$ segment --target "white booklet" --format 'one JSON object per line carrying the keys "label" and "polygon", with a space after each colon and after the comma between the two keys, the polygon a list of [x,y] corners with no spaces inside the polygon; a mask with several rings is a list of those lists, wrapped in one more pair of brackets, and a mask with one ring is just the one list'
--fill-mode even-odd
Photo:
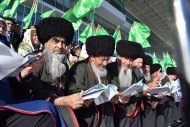
{"label": "white booklet", "polygon": [[85,91],[83,96],[83,100],[92,99],[94,99],[95,104],[98,105],[102,104],[103,103],[108,102],[117,92],[118,94],[117,87],[115,85],[111,84],[106,85],[102,84],[98,84]]}
{"label": "white booklet", "polygon": [[159,87],[153,88],[150,90],[150,94],[156,94],[165,93],[169,93],[171,91],[169,87],[165,86],[161,86],[163,87]]}
{"label": "white booklet", "polygon": [[13,77],[18,75],[20,72],[21,70],[22,72],[23,66],[24,64],[34,62],[37,58],[37,56],[29,56],[25,58],[20,55],[2,43],[0,41],[0,80],[4,78],[5,77],[10,76],[8,77],[13,76]]}
{"label": "white booklet", "polygon": [[144,86],[142,82],[144,80],[140,80],[139,82],[132,85],[124,91],[122,93],[123,96],[132,96],[138,93],[143,91],[143,86]]}

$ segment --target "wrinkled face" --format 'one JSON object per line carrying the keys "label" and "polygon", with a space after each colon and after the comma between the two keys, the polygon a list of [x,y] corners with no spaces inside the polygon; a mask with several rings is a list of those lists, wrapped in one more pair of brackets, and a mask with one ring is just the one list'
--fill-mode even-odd
{"label": "wrinkled face", "polygon": [[108,63],[108,61],[110,57],[104,56],[92,56],[90,57],[92,62],[97,66],[95,67],[101,68],[105,68]]}
{"label": "wrinkled face", "polygon": [[144,72],[146,73],[150,73],[150,65],[145,65],[144,68]]}
{"label": "wrinkled face", "polygon": [[142,69],[143,63],[143,59],[142,58],[138,58],[134,60],[132,66],[140,69],[141,67]]}
{"label": "wrinkled face", "polygon": [[121,64],[121,68],[125,69],[126,70],[130,68],[131,68],[131,67],[133,60],[131,58],[121,57],[123,56],[118,56],[119,61],[120,59]]}
{"label": "wrinkled face", "polygon": [[49,41],[45,43],[45,47],[51,52],[57,54],[66,54],[66,48],[67,48],[66,44],[66,40],[62,37],[52,37],[52,38],[48,40]]}
{"label": "wrinkled face", "polygon": [[9,20],[5,20],[7,27],[7,31],[10,32],[13,30],[13,22]]}

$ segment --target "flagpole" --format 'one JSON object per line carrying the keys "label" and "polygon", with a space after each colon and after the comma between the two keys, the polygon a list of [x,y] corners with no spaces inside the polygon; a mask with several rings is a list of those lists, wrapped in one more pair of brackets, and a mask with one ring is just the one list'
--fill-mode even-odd
{"label": "flagpole", "polygon": [[[43,0],[41,0],[41,15],[43,12]],[[41,19],[42,21],[42,16]]]}
{"label": "flagpole", "polygon": [[95,26],[94,22],[95,12],[95,7],[93,10],[93,14],[92,25],[93,30],[92,33],[93,37],[95,35],[94,31],[95,33]]}
{"label": "flagpole", "polygon": [[36,7],[37,5],[36,9],[35,16],[34,24],[31,25],[36,25],[37,12],[38,6],[38,0],[37,0],[37,4]]}
{"label": "flagpole", "polygon": [[[22,13],[22,17],[24,17],[22,19],[24,19],[25,10],[26,6],[24,6],[24,13]],[[22,21],[22,28],[23,26],[23,20]]]}

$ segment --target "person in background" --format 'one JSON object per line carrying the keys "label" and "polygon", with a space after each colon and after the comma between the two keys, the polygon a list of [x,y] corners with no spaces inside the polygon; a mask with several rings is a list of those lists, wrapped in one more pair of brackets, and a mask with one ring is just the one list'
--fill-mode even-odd
{"label": "person in background", "polygon": [[6,32],[7,30],[5,21],[2,19],[0,19],[0,42],[1,42],[7,46],[10,47],[10,46],[7,40],[6,36]]}
{"label": "person in background", "polygon": [[34,28],[32,29],[27,29],[25,33],[24,32],[24,37],[22,42],[20,44],[18,49],[18,53],[23,56],[24,56],[31,53],[36,52],[42,51],[43,50],[43,46],[42,45],[39,41],[36,33],[36,29]]}
{"label": "person in background", "polygon": [[138,49],[142,50],[139,52],[141,52],[138,58],[133,61],[132,65],[132,69],[134,72],[136,76],[138,81],[141,81],[139,80],[143,79],[144,75],[143,70],[143,63],[144,55],[145,57],[144,51],[141,45],[137,43],[134,43],[137,45],[135,46],[139,48]]}
{"label": "person in background", "polygon": [[22,36],[20,36],[16,31],[15,33],[14,28],[16,24],[16,23],[12,18],[4,17],[3,19],[5,20],[7,27],[7,35],[6,33],[7,40],[9,43],[11,47],[11,48],[17,52],[18,50],[19,45],[22,41]]}

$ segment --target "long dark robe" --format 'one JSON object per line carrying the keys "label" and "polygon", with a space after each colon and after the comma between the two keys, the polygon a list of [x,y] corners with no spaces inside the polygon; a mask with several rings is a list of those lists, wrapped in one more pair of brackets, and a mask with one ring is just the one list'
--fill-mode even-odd
{"label": "long dark robe", "polygon": [[[132,96],[127,104],[115,104],[115,109],[116,111],[114,115],[115,122],[115,126],[120,127],[138,127],[136,126],[141,127],[142,123],[141,119],[140,110],[141,101],[139,97],[133,96]],[[111,63],[107,65],[108,72],[110,76],[110,83],[115,85],[117,86],[119,91],[121,90],[119,80],[119,65],[118,61]],[[134,73],[132,73],[132,84],[137,82],[137,79]]]}
{"label": "long dark robe", "polygon": [[[88,127],[105,126],[110,127],[114,126],[113,114],[113,110],[114,108],[112,104],[108,102],[107,103],[96,106],[94,103],[89,107],[87,108],[83,108],[83,107],[75,111],[79,124],[82,127]],[[66,89],[68,89],[68,92],[69,94],[79,92],[82,90],[86,90],[94,86],[99,83],[97,78],[92,69],[88,59],[81,61],[74,64],[70,70],[69,73],[68,80],[69,82],[67,83],[68,85]],[[103,79],[101,79],[101,80],[104,85],[108,84],[108,79],[107,77]]]}
{"label": "long dark robe", "polygon": [[[11,95],[11,91],[9,85],[9,81],[6,79],[2,79],[4,80],[0,80],[0,120],[1,126],[20,126],[20,127],[31,124],[29,125],[32,127],[40,125],[44,126],[49,125],[47,126],[59,127],[61,126],[66,127],[65,122],[55,106],[50,103],[46,101],[38,100],[13,100]],[[31,120],[33,122],[30,124]]]}
{"label": "long dark robe", "polygon": [[[59,97],[64,96],[66,95],[65,90],[65,86],[67,71],[63,74],[64,75],[56,80],[56,81],[52,79],[48,69],[46,65],[46,64],[48,61],[48,59],[46,58],[44,58],[44,62],[43,67],[38,73],[33,74],[33,76],[30,81],[24,85],[27,85],[29,91],[30,91],[32,100],[33,99],[46,100],[48,100],[51,96],[51,95],[55,94]],[[73,111],[70,107],[64,106],[57,106],[58,110],[61,112],[62,116],[64,119],[67,125],[68,126],[79,127],[78,122]]]}

